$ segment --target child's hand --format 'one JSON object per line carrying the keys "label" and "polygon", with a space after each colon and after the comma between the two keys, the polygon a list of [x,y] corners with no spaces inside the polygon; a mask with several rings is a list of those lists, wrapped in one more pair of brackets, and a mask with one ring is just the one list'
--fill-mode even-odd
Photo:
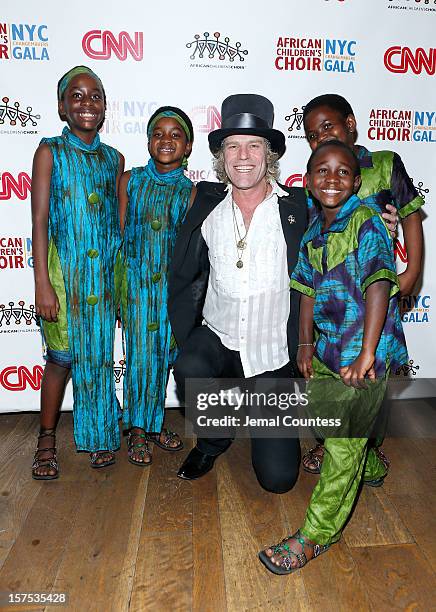
{"label": "child's hand", "polygon": [[35,297],[35,302],[36,314],[40,316],[43,319],[50,322],[57,322],[57,317],[60,307],[60,305],[56,294],[50,282],[46,284],[36,286]]}
{"label": "child's hand", "polygon": [[397,229],[399,217],[396,208],[390,204],[385,205],[386,212],[382,213],[382,216],[385,221],[392,238],[395,238],[397,233]]}
{"label": "child's hand", "polygon": [[401,296],[407,296],[412,294],[417,280],[417,275],[412,274],[406,269],[405,271],[398,275],[399,284],[400,288],[400,292]]}
{"label": "child's hand", "polygon": [[348,386],[352,386],[356,388],[361,388],[366,389],[367,387],[365,383],[365,375],[371,380],[376,380],[375,371],[373,367],[375,358],[373,354],[367,351],[362,350],[357,359],[353,363],[348,366],[341,368],[340,369],[339,373],[344,383]]}
{"label": "child's hand", "polygon": [[297,354],[297,364],[300,371],[305,379],[306,380],[313,377],[313,372],[312,361],[314,352],[314,348],[311,344],[310,346],[299,346]]}

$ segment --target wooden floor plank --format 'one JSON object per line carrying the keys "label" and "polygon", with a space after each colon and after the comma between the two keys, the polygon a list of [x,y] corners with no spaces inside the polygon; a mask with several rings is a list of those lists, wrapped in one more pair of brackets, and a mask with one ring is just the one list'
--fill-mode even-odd
{"label": "wooden floor plank", "polygon": [[391,546],[363,547],[350,549],[367,589],[367,593],[373,609],[387,611],[408,610],[427,611],[434,610],[436,582],[429,564],[416,544],[402,544],[404,545]]}
{"label": "wooden floor plank", "polygon": [[410,494],[420,494],[424,495],[429,492],[429,479],[427,467],[429,460],[420,444],[416,445],[414,440],[407,438],[386,438],[383,444],[383,449],[391,463],[388,477],[385,480],[383,487],[387,494],[396,494],[400,495],[407,491]]}
{"label": "wooden floor plank", "polygon": [[192,440],[185,440],[182,416],[176,411],[169,411],[166,418],[167,426],[178,432],[185,444],[185,449],[180,452],[168,452],[155,447],[153,451],[153,462],[150,472],[139,544],[130,606],[130,610],[147,611],[170,609],[183,612],[192,609],[193,570],[193,553],[192,549],[193,505],[192,483],[177,478],[177,470],[182,460],[192,446]]}
{"label": "wooden floor plank", "polygon": [[36,434],[38,430],[38,419],[36,415],[25,414],[27,415],[17,415],[16,427],[11,429],[7,435],[2,439],[0,455],[0,514],[1,518],[0,537],[0,567],[2,566],[22,527],[42,486],[39,482],[32,480],[31,475],[31,469],[33,453],[36,445]]}
{"label": "wooden floor plank", "polygon": [[[81,500],[82,492],[77,492],[77,487],[70,483],[52,482],[48,486],[42,487],[10,552],[0,572],[0,591],[23,592],[50,592],[52,588],[63,554],[65,546],[74,524],[77,510]],[[20,568],[19,574],[16,568]]]}
{"label": "wooden floor plank", "polygon": [[81,502],[77,510],[75,523],[56,577],[53,590],[68,593],[70,598],[69,609],[78,611],[90,609],[101,610],[112,609],[112,602],[117,601],[119,611],[127,610],[136,558],[134,554],[135,548],[134,537],[139,538],[139,532],[135,535],[131,530],[137,519],[132,515],[138,507],[137,496],[144,496],[143,489],[146,485],[147,471],[141,471],[127,462],[119,460],[117,464],[104,469],[92,471],[93,481],[85,484]]}
{"label": "wooden floor plank", "polygon": [[161,612],[165,610],[170,610],[176,612],[186,612],[192,610],[192,531],[177,531],[179,532],[154,535],[145,535],[141,538],[139,551],[143,553],[138,555],[134,586],[130,602],[130,612]]}
{"label": "wooden floor plank", "polygon": [[237,441],[217,463],[220,516],[223,538],[223,545],[227,603],[229,611],[244,610],[288,610],[290,601],[294,610],[306,610],[307,597],[301,575],[293,576],[291,580],[286,577],[276,576],[267,571],[257,558],[258,552],[276,538],[283,537],[283,524],[285,520],[282,514],[280,496],[264,491],[260,486],[252,470],[248,441]]}
{"label": "wooden floor plank", "polygon": [[[153,463],[151,467],[143,527],[143,531],[149,535],[166,532],[174,533],[180,530],[192,530],[192,491],[191,484],[176,477],[180,465],[190,448],[189,442],[182,451],[172,452],[165,451],[154,445],[153,452]],[[177,424],[181,419],[176,415],[172,415],[167,419],[172,427],[177,430],[183,441],[185,441],[181,428]]]}
{"label": "wooden floor plank", "polygon": [[383,487],[377,488],[372,488],[368,486],[363,486],[351,519],[343,533],[348,547],[414,543],[413,537],[403,522],[398,512]]}
{"label": "wooden floor plank", "polygon": [[192,483],[193,507],[193,529],[192,533],[193,555],[193,597],[192,608],[193,612],[227,612],[221,528],[219,512],[216,469],[206,476],[200,480]]}
{"label": "wooden floor plank", "polygon": [[[436,571],[436,550],[435,541],[436,521],[434,511],[434,505],[429,503],[428,496],[422,496],[405,494],[403,495],[393,495],[389,498],[397,510],[399,515],[421,550],[429,562],[435,573]],[[429,507],[431,511],[426,511]]]}

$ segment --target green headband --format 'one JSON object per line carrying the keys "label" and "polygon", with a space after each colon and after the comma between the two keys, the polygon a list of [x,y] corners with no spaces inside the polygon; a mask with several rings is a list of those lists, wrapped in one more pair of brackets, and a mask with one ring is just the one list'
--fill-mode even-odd
{"label": "green headband", "polygon": [[149,140],[156,124],[161,118],[168,117],[174,118],[180,125],[185,133],[187,138],[188,142],[192,142],[192,135],[189,128],[187,124],[182,117],[178,114],[172,111],[163,111],[156,116],[150,123],[147,130],[147,136]]}
{"label": "green headband", "polygon": [[84,66],[76,66],[66,73],[59,83],[58,88],[58,100],[61,100],[69,84],[74,77],[80,74],[86,74],[90,76],[95,79],[100,86],[104,93],[103,85],[99,77],[90,69]]}

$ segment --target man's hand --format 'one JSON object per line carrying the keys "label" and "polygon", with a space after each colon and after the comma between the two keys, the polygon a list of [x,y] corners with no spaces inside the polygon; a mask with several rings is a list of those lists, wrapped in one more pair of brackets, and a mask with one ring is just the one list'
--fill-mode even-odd
{"label": "man's hand", "polygon": [[299,346],[297,354],[297,364],[300,371],[305,379],[306,380],[313,377],[313,370],[312,363],[314,351],[313,345],[308,346]]}
{"label": "man's hand", "polygon": [[386,210],[382,215],[382,216],[386,223],[388,229],[392,238],[395,238],[397,234],[397,229],[399,218],[397,210],[393,205],[388,204],[385,206]]}
{"label": "man's hand", "polygon": [[376,379],[375,371],[373,367],[375,358],[373,354],[367,351],[362,350],[357,359],[353,363],[348,366],[340,368],[339,373],[344,383],[348,386],[352,386],[358,388],[366,389],[365,376],[372,381]]}
{"label": "man's hand", "polygon": [[59,312],[60,306],[57,296],[50,282],[41,286],[42,285],[37,284],[35,294],[35,302],[36,314],[40,316],[43,319],[49,322],[57,322],[57,316]]}

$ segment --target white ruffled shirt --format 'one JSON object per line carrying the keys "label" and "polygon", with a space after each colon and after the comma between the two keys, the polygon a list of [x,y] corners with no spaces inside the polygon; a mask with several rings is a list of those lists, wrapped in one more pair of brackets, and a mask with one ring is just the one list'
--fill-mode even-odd
{"label": "white ruffled shirt", "polygon": [[[280,368],[289,361],[287,342],[287,323],[290,311],[289,280],[287,261],[287,249],[280,218],[278,198],[288,194],[273,181],[272,191],[254,211],[246,239],[246,246],[242,253],[243,268],[235,266],[241,252],[237,250],[232,205],[232,185],[228,187],[226,196],[207,217],[202,225],[201,231],[209,250],[210,272],[206,298],[203,310],[203,323],[216,333],[227,348],[239,351],[245,377],[249,377]],[[241,212],[235,204],[235,214],[240,236],[244,236],[246,231]]]}

